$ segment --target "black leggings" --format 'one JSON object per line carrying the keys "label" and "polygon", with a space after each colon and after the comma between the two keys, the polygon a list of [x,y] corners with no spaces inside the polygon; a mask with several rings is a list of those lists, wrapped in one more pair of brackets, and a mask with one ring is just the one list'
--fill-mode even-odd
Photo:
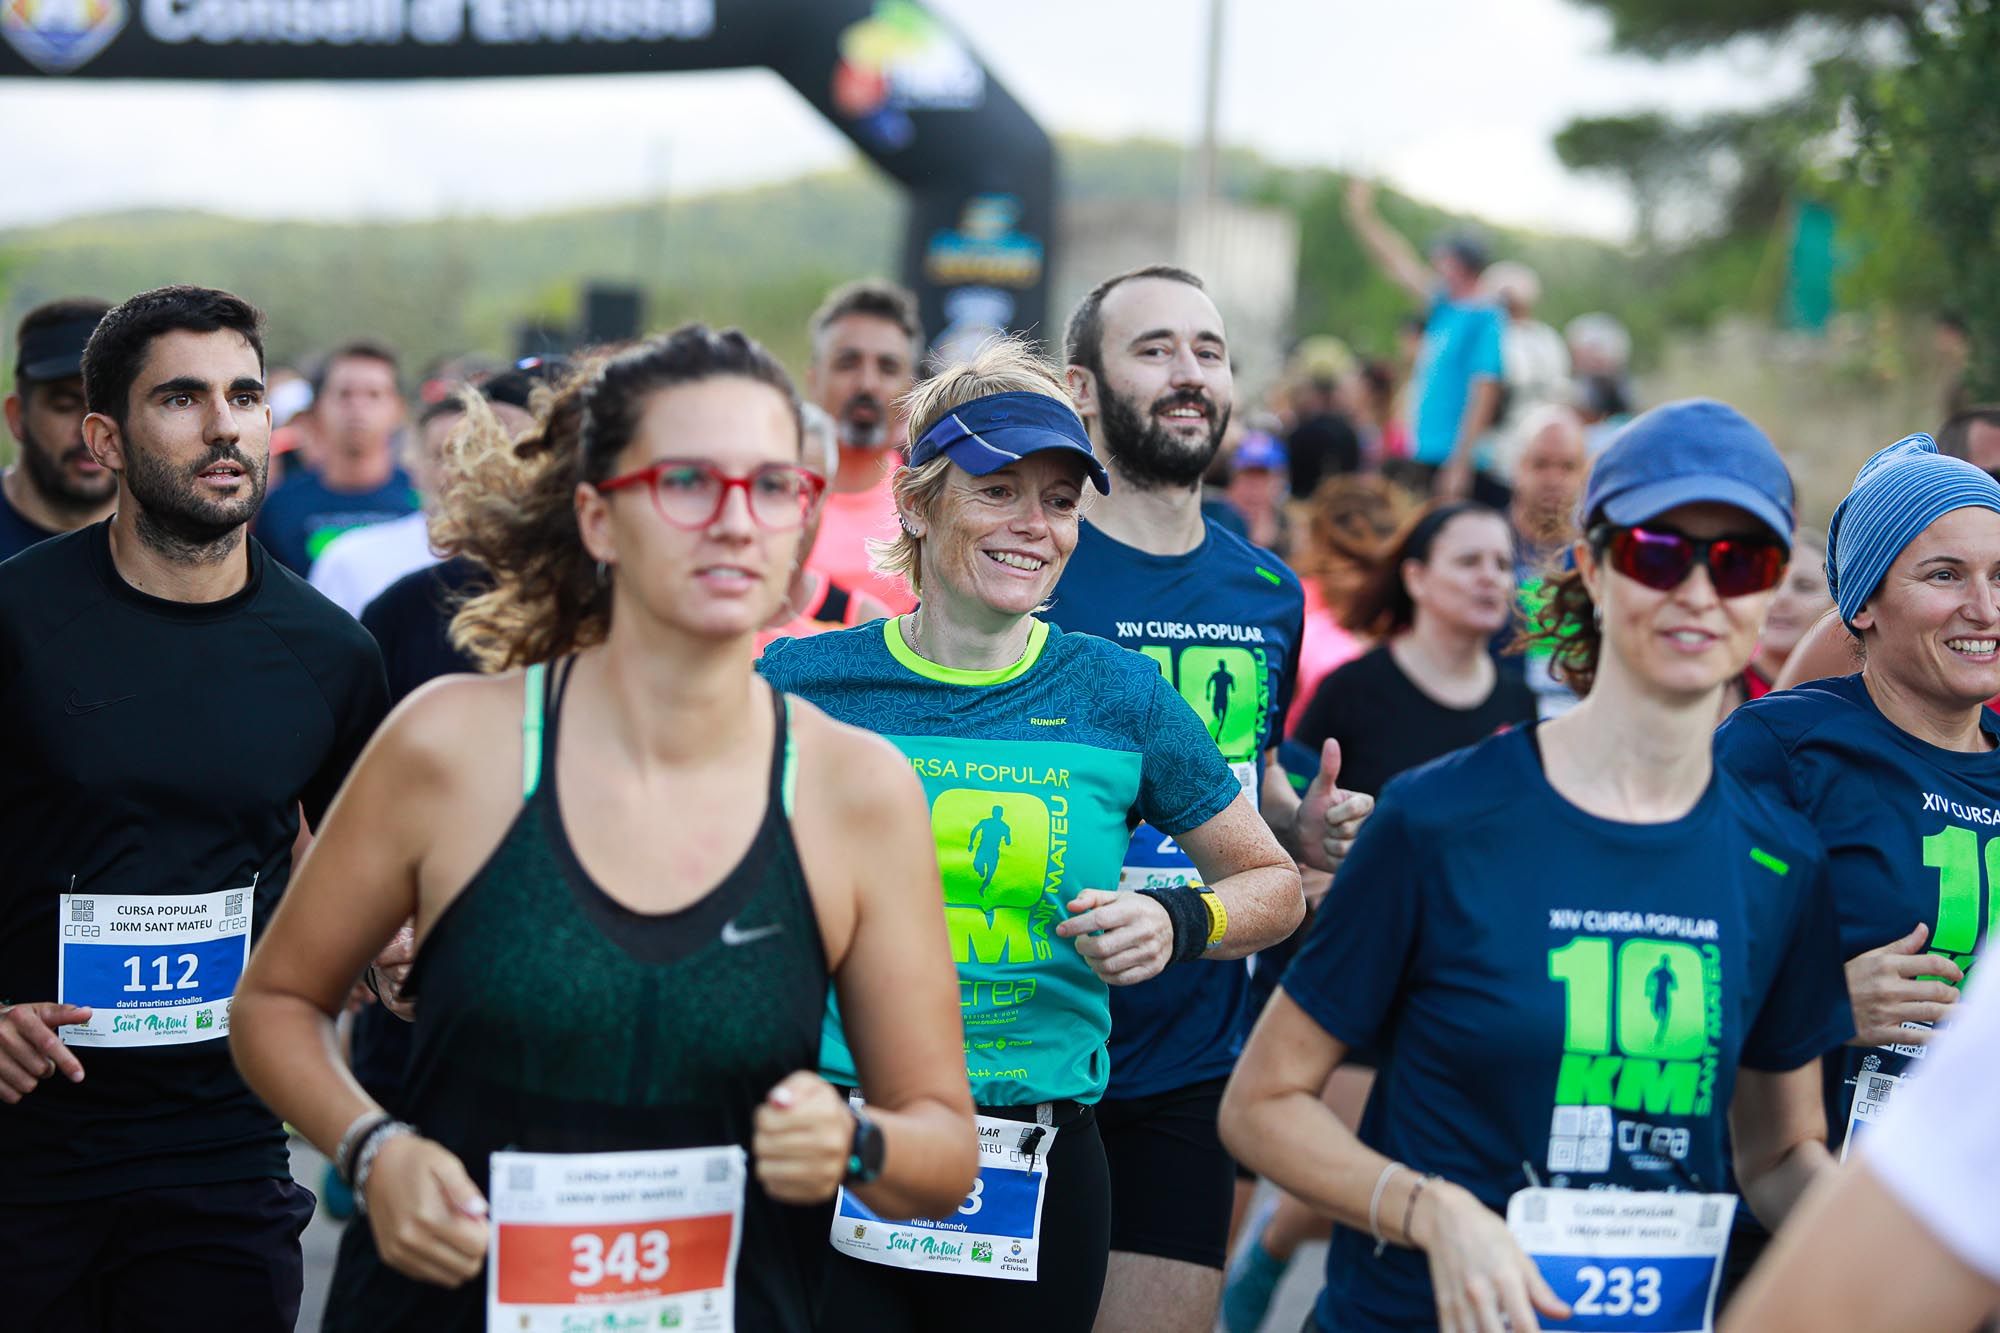
{"label": "black leggings", "polygon": [[831,1254],[817,1327],[827,1333],[928,1333],[948,1329],[958,1333],[1090,1333],[1104,1285],[1110,1238],[1110,1178],[1104,1149],[1093,1114],[1061,1130],[1048,1157],[1048,1183],[1043,1203],[1038,1281],[1028,1282],[913,1271],[856,1259],[837,1251]]}

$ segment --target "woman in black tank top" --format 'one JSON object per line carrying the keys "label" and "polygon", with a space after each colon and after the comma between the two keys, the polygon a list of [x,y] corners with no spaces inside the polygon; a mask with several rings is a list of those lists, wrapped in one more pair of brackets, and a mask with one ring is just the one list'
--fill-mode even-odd
{"label": "woman in black tank top", "polygon": [[[467,605],[453,629],[495,678],[452,677],[411,697],[364,754],[245,974],[233,1014],[233,1046],[249,1083],[350,1176],[368,1219],[345,1233],[325,1325],[332,1330],[623,1327],[810,1329],[826,1238],[823,1204],[843,1182],[886,1216],[949,1214],[972,1186],[976,1152],[952,969],[935,945],[945,929],[922,790],[894,750],[767,690],[750,671],[756,631],[778,604],[819,480],[798,468],[798,406],[782,369],[743,335],[692,327],[584,369],[551,403],[538,434],[511,446],[484,422],[457,449],[445,503],[451,546],[489,566],[496,591]],[[398,999],[416,1012],[403,1124],[366,1097],[332,1056],[331,1023],[355,976],[406,918],[420,945]],[[865,1116],[813,1072],[829,980],[839,994],[872,1097]]]}

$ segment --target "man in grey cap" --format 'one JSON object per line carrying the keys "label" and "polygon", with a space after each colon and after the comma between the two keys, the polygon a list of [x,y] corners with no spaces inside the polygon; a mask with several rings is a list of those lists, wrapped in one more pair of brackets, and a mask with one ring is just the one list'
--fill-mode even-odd
{"label": "man in grey cap", "polygon": [[16,443],[16,461],[0,475],[0,561],[42,540],[106,518],[116,505],[117,476],[97,463],[85,445],[82,430],[85,409],[80,367],[84,348],[109,303],[86,298],[49,302],[30,311],[18,326],[14,390],[5,400],[6,423]]}

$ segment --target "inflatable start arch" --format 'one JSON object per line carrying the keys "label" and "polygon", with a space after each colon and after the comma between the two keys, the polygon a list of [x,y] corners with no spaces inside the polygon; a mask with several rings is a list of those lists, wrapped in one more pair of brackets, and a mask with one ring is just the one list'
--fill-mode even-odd
{"label": "inflatable start arch", "polygon": [[1050,338],[1060,332],[1045,327],[1054,182],[1053,149],[1047,136],[950,28],[916,0],[0,0],[0,77],[201,81],[455,79],[553,74],[668,72],[766,66],[778,73],[907,192],[904,279],[919,293],[934,348],[1006,328]]}

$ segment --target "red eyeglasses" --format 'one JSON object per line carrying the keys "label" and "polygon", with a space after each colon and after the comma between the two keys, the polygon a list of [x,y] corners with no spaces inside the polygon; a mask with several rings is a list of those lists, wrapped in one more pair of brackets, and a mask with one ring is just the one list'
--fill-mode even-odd
{"label": "red eyeglasses", "polygon": [[674,527],[690,530],[706,527],[719,519],[731,490],[742,489],[753,521],[770,531],[789,531],[802,527],[827,484],[823,478],[798,466],[768,463],[746,476],[729,476],[705,460],[662,459],[636,471],[595,484],[597,492],[605,494],[638,485],[648,485],[660,518]]}
{"label": "red eyeglasses", "polygon": [[1680,586],[1698,562],[1705,565],[1716,594],[1727,599],[1769,590],[1781,580],[1789,557],[1786,546],[1771,536],[1735,536],[1696,538],[1665,528],[1611,528],[1607,548],[1612,569],[1657,591],[1670,591]]}

